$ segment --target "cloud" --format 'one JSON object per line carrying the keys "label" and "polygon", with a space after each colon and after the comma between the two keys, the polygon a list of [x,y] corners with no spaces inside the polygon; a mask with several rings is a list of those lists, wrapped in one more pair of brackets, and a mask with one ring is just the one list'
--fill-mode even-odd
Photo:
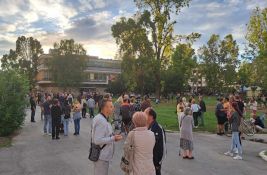
{"label": "cloud", "polygon": [[[79,0],[80,4],[80,9],[83,11],[90,10],[90,11],[94,9],[101,9],[107,6],[108,2],[107,0]],[[108,0],[110,1],[112,0]]]}
{"label": "cloud", "polygon": [[106,38],[111,37],[111,29],[112,21],[110,21],[111,17],[111,13],[107,11],[103,11],[105,12],[101,12],[90,15],[87,16],[76,20],[71,24],[71,28],[65,31],[66,35],[79,40],[80,41],[86,41],[92,39],[102,39]]}
{"label": "cloud", "polygon": [[[9,48],[14,48],[17,37],[21,35],[31,36],[39,40],[46,53],[52,47],[54,42],[58,42],[62,39],[68,39],[72,38],[76,41],[83,44],[86,49],[88,54],[97,55],[101,57],[109,58],[114,57],[117,51],[117,47],[111,32],[111,26],[122,17],[131,17],[137,10],[133,0],[0,0],[0,54],[8,52]],[[194,44],[193,48],[198,48],[207,42],[211,34],[219,34],[222,38],[231,32],[240,45],[245,42],[246,24],[249,20],[249,16],[252,10],[258,5],[262,8],[267,6],[267,0],[191,0],[189,8],[185,7],[178,16],[172,14],[172,19],[176,19],[177,23],[175,26],[175,34],[188,34],[192,32],[199,32],[203,36]]]}

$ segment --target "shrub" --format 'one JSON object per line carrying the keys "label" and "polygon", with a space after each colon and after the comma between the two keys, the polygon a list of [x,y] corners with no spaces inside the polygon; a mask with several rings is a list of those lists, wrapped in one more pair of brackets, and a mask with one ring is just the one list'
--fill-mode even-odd
{"label": "shrub", "polygon": [[28,83],[25,77],[24,76],[19,74],[14,71],[0,71],[0,136],[5,136],[9,135],[15,131],[17,129],[22,126],[25,116],[25,108],[28,102],[26,98],[26,97],[28,90]]}

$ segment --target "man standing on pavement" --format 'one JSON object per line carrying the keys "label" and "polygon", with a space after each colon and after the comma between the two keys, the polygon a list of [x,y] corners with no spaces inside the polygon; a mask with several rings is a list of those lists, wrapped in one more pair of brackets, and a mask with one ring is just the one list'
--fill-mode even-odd
{"label": "man standing on pavement", "polygon": [[91,119],[92,117],[93,119],[94,115],[95,101],[92,96],[89,96],[89,99],[87,101],[87,105],[89,109],[89,113]]}
{"label": "man standing on pavement", "polygon": [[59,133],[61,118],[62,110],[61,112],[60,104],[58,100],[59,99],[54,99],[53,104],[53,106],[51,108],[52,126],[52,137],[53,141],[55,139],[60,139],[59,137]]}
{"label": "man standing on pavement", "polygon": [[[43,127],[44,133],[45,135],[49,133],[49,135],[51,135],[52,129],[52,125],[51,110],[51,96],[49,95],[46,100],[43,104],[44,114],[44,129]],[[48,132],[47,130],[48,127]]]}
{"label": "man standing on pavement", "polygon": [[36,106],[36,102],[34,98],[34,97],[33,93],[30,98],[31,112],[31,122],[35,122],[34,116],[35,117]]}
{"label": "man standing on pavement", "polygon": [[204,100],[203,102],[203,97],[201,96],[199,96],[199,102],[200,110],[199,117],[200,115],[201,122],[200,126],[203,126],[204,128],[204,114],[206,111],[206,106]]}
{"label": "man standing on pavement", "polygon": [[107,99],[103,99],[99,104],[100,112],[93,120],[92,129],[92,142],[97,145],[98,145],[102,148],[100,154],[98,161],[94,162],[94,175],[108,175],[109,164],[113,157],[114,153],[114,142],[116,142],[122,139],[122,135],[113,135],[112,127],[110,123],[108,121],[109,116],[111,116],[113,112],[113,106],[112,101]]}
{"label": "man standing on pavement", "polygon": [[146,109],[145,112],[147,116],[147,121],[148,129],[152,131],[154,133],[156,142],[153,151],[153,162],[155,167],[156,173],[156,175],[161,175],[161,167],[163,158],[165,145],[166,141],[165,137],[165,133],[161,126],[157,123],[156,119],[157,115],[155,111],[150,107]]}

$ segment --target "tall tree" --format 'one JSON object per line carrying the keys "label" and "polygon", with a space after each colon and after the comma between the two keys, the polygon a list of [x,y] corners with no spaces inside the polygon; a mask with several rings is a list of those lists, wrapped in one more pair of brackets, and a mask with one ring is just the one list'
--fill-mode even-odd
{"label": "tall tree", "polygon": [[72,39],[64,39],[66,40],[62,40],[58,43],[54,43],[54,49],[57,51],[54,53],[61,55],[86,55],[86,51],[83,46],[83,45],[79,43],[74,43],[76,42]]}
{"label": "tall tree", "polygon": [[20,38],[19,36],[16,42],[16,50],[10,50],[9,54],[3,56],[1,60],[3,69],[16,69],[21,73],[25,74],[28,78],[30,84],[30,88],[33,88],[35,84],[35,79],[37,72],[38,61],[38,57],[43,53],[43,50],[41,44],[38,40],[31,37],[26,38],[25,36],[21,36]]}
{"label": "tall tree", "polygon": [[122,60],[122,79],[128,91],[134,91],[138,92],[142,94],[149,92],[153,92],[154,88],[151,85],[151,80],[153,80],[153,76],[151,79],[151,74],[153,74],[152,69],[154,65],[153,62],[154,53],[152,48],[152,44],[149,40],[145,30],[139,21],[132,18],[127,19],[122,17],[121,20],[112,26],[112,33],[117,42],[120,46],[119,50]]}
{"label": "tall tree", "polygon": [[193,70],[196,66],[197,65],[194,48],[193,50],[190,43],[184,44],[179,43],[176,47],[174,52],[171,58],[171,64],[169,68],[163,73],[162,81],[164,81],[165,88],[164,89],[166,94],[180,92],[185,91],[188,86],[188,82],[191,77]]}
{"label": "tall tree", "polygon": [[253,64],[247,61],[243,61],[245,62],[242,62],[238,71],[238,83],[242,86],[250,86],[254,84],[256,82],[254,81],[256,78],[256,72],[254,71],[255,69],[253,68]]}
{"label": "tall tree", "polygon": [[[124,49],[125,40],[126,41],[136,40],[134,38],[128,37],[130,36],[138,31],[144,35],[145,35],[145,38],[151,38],[148,43],[152,45],[153,51],[153,58],[155,61],[153,71],[155,78],[155,82],[156,94],[159,99],[161,87],[161,71],[169,60],[171,55],[172,44],[182,38],[180,37],[182,36],[174,35],[174,25],[177,21],[175,19],[171,19],[171,15],[174,14],[178,15],[182,8],[189,5],[190,0],[134,0],[136,4],[140,11],[135,17],[137,24],[141,25],[139,29],[133,28],[129,25],[126,30],[130,32],[131,34],[125,37],[125,29],[120,28],[118,27],[122,25],[123,21],[112,26],[113,35],[116,39],[118,44],[119,44],[120,48]],[[190,37],[186,37],[186,39],[192,39],[197,38],[201,35],[193,33]]]}
{"label": "tall tree", "polygon": [[247,26],[247,31],[246,38],[249,42],[248,46],[248,50],[246,53],[246,59],[248,54],[251,62],[250,67],[251,65],[251,73],[249,76],[250,81],[251,85],[257,85],[263,87],[266,91],[267,87],[267,79],[266,81],[267,73],[267,8],[261,9],[258,6],[257,8],[253,10],[250,20]]}
{"label": "tall tree", "polygon": [[253,49],[258,52],[261,51],[267,50],[267,8],[261,9],[258,6],[257,8],[253,10],[251,17],[250,15],[250,20],[248,24],[247,25],[247,31],[246,38],[249,42],[249,46],[256,49]]}
{"label": "tall tree", "polygon": [[218,91],[220,92],[231,85],[234,85],[236,82],[236,69],[239,63],[238,58],[238,52],[239,50],[235,40],[234,41],[232,35],[227,35],[224,40],[220,40],[220,36],[213,34],[210,38],[206,45],[202,46],[199,50],[199,57],[203,64],[203,73],[205,77],[209,91],[212,92]]}
{"label": "tall tree", "polygon": [[46,64],[48,65],[48,69],[51,74],[51,78],[53,82],[55,82],[56,85],[65,89],[69,87],[78,87],[84,79],[85,77],[84,71],[86,64],[86,58],[85,56],[75,55],[54,55],[53,57],[47,60]]}

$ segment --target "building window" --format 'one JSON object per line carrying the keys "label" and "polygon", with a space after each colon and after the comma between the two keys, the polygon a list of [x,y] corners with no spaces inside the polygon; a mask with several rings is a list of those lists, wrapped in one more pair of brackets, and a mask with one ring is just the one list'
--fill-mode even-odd
{"label": "building window", "polygon": [[44,73],[44,79],[45,81],[49,81],[51,77],[50,72],[46,71]]}
{"label": "building window", "polygon": [[95,79],[95,77],[93,73],[90,73],[90,78],[88,79],[93,80]]}

